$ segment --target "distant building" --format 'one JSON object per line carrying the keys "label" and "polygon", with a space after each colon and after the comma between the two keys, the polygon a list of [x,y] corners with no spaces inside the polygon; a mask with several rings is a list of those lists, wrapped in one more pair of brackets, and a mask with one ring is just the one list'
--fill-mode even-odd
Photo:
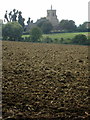
{"label": "distant building", "polygon": [[58,26],[59,22],[58,18],[57,20],[56,10],[54,10],[53,11],[52,6],[51,4],[51,9],[49,10],[47,10],[47,16],[43,18],[38,19],[36,22],[37,23],[34,23],[30,21],[30,23],[29,24],[25,26],[26,31],[28,31],[34,27],[36,27],[39,22],[43,22],[44,21],[49,20],[52,25],[54,28]]}
{"label": "distant building", "polygon": [[47,15],[46,19],[47,19],[51,22],[53,26],[57,26],[59,24],[59,20],[57,19],[56,10],[53,10],[52,8],[52,4],[51,6],[51,10],[47,10]]}

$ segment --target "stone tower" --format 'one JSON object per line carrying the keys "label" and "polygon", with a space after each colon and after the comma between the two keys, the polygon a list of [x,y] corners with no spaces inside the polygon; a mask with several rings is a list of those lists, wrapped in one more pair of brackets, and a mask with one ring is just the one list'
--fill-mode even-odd
{"label": "stone tower", "polygon": [[51,10],[47,10],[47,17],[46,18],[51,22],[53,26],[57,26],[59,24],[59,20],[57,19],[56,10],[53,10],[52,8],[52,4],[51,6]]}

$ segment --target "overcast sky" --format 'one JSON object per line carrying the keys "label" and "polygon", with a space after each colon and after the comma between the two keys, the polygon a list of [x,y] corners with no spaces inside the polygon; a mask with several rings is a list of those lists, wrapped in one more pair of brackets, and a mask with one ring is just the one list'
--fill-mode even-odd
{"label": "overcast sky", "polygon": [[86,21],[88,21],[88,4],[89,0],[0,0],[0,19],[3,19],[4,17],[5,11],[7,10],[9,12],[13,10],[14,8],[20,11],[22,11],[22,15],[26,20],[26,22],[29,16],[35,23],[36,21],[36,20],[41,18],[42,17],[46,17],[47,13],[47,9],[50,9],[52,4],[52,8],[57,10],[57,13],[56,13],[59,20],[60,22],[63,19],[74,20],[76,24],[77,25],[81,24]]}

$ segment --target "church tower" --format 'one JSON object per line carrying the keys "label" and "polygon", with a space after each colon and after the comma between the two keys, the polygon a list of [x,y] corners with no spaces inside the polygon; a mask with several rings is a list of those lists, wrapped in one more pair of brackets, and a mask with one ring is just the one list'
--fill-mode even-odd
{"label": "church tower", "polygon": [[57,26],[59,24],[59,20],[57,19],[56,10],[54,10],[53,11],[52,6],[51,4],[51,9],[49,10],[47,10],[47,17],[46,18],[51,22],[53,26]]}

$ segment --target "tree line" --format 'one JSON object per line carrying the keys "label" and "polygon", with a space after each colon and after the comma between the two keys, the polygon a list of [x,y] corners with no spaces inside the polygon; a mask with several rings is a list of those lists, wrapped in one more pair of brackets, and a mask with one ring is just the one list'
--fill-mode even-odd
{"label": "tree line", "polygon": [[[25,19],[22,15],[22,12],[15,9],[14,9],[8,13],[6,9],[6,12],[4,16],[4,22],[15,22],[13,21],[17,22],[16,21],[23,27],[24,30],[25,26]],[[32,21],[34,20],[30,21],[31,18],[29,17],[27,21],[27,25],[29,25],[30,22],[34,22]]]}
{"label": "tree line", "polygon": [[30,42],[34,42],[49,43],[53,43],[68,44],[73,44],[86,45],[90,45],[90,44],[89,40],[90,41],[87,37],[86,35],[81,34],[77,35],[73,38],[71,38],[73,39],[69,38],[66,40],[63,38],[59,38],[59,40],[56,38],[54,41],[52,38],[48,37],[43,38],[42,34],[43,36],[43,34],[42,30],[38,27],[37,26],[33,28],[29,31],[29,36],[27,37],[22,38],[24,37],[22,37],[23,33],[23,28],[19,23],[14,21],[15,22],[10,22],[4,25],[3,25],[2,29],[3,27],[2,32],[3,40],[16,41]]}
{"label": "tree line", "polygon": [[[90,31],[90,27],[88,26],[90,26],[90,22],[84,22],[82,25],[81,23],[78,27],[75,23],[75,21],[66,19],[65,21],[64,19],[60,21],[58,25],[54,27],[53,26],[50,22],[50,21],[46,19],[46,17],[42,18],[41,18],[37,20],[34,24],[39,27],[42,31],[43,33],[47,34],[51,32],[56,32],[54,31],[59,32],[86,32]],[[27,21],[27,25],[25,25],[25,19],[22,15],[22,12],[15,9],[14,9],[8,13],[7,10],[4,16],[4,21],[9,22],[17,21],[23,28],[25,33],[26,31],[27,33],[26,28],[30,23],[30,22],[33,23],[33,20],[31,20],[30,16]]]}
{"label": "tree line", "polygon": [[[3,40],[10,40],[19,41],[23,41],[22,39],[22,35],[23,33],[27,33],[30,34],[29,41],[36,42],[41,38],[42,34],[45,34],[57,32],[84,32],[90,31],[90,29],[88,25],[89,24],[90,24],[89,22],[83,22],[85,23],[78,25],[80,26],[76,26],[75,22],[72,20],[61,20],[59,24],[57,26],[53,27],[53,26],[50,22],[50,21],[45,18],[46,17],[40,19],[36,21],[34,28],[30,29],[32,30],[26,31],[25,26],[26,28],[26,26],[24,22],[25,20],[22,16],[22,12],[17,10],[13,9],[13,11],[11,11],[8,15],[7,10],[4,17],[4,21],[6,20],[7,23],[5,24],[3,24],[2,28],[2,32]],[[30,21],[30,17],[29,17],[27,22],[27,26],[31,23],[29,22],[33,23],[34,22]],[[82,38],[87,41],[87,37],[83,36],[83,38],[81,34],[81,38]],[[78,38],[77,35],[75,39],[80,39],[80,35]],[[73,40],[73,43],[79,43],[74,40]],[[49,41],[53,41],[52,40],[48,39]],[[81,40],[81,42],[79,44],[83,43],[84,44]],[[84,43],[87,44],[87,42]],[[47,39],[45,40],[47,41]]]}

